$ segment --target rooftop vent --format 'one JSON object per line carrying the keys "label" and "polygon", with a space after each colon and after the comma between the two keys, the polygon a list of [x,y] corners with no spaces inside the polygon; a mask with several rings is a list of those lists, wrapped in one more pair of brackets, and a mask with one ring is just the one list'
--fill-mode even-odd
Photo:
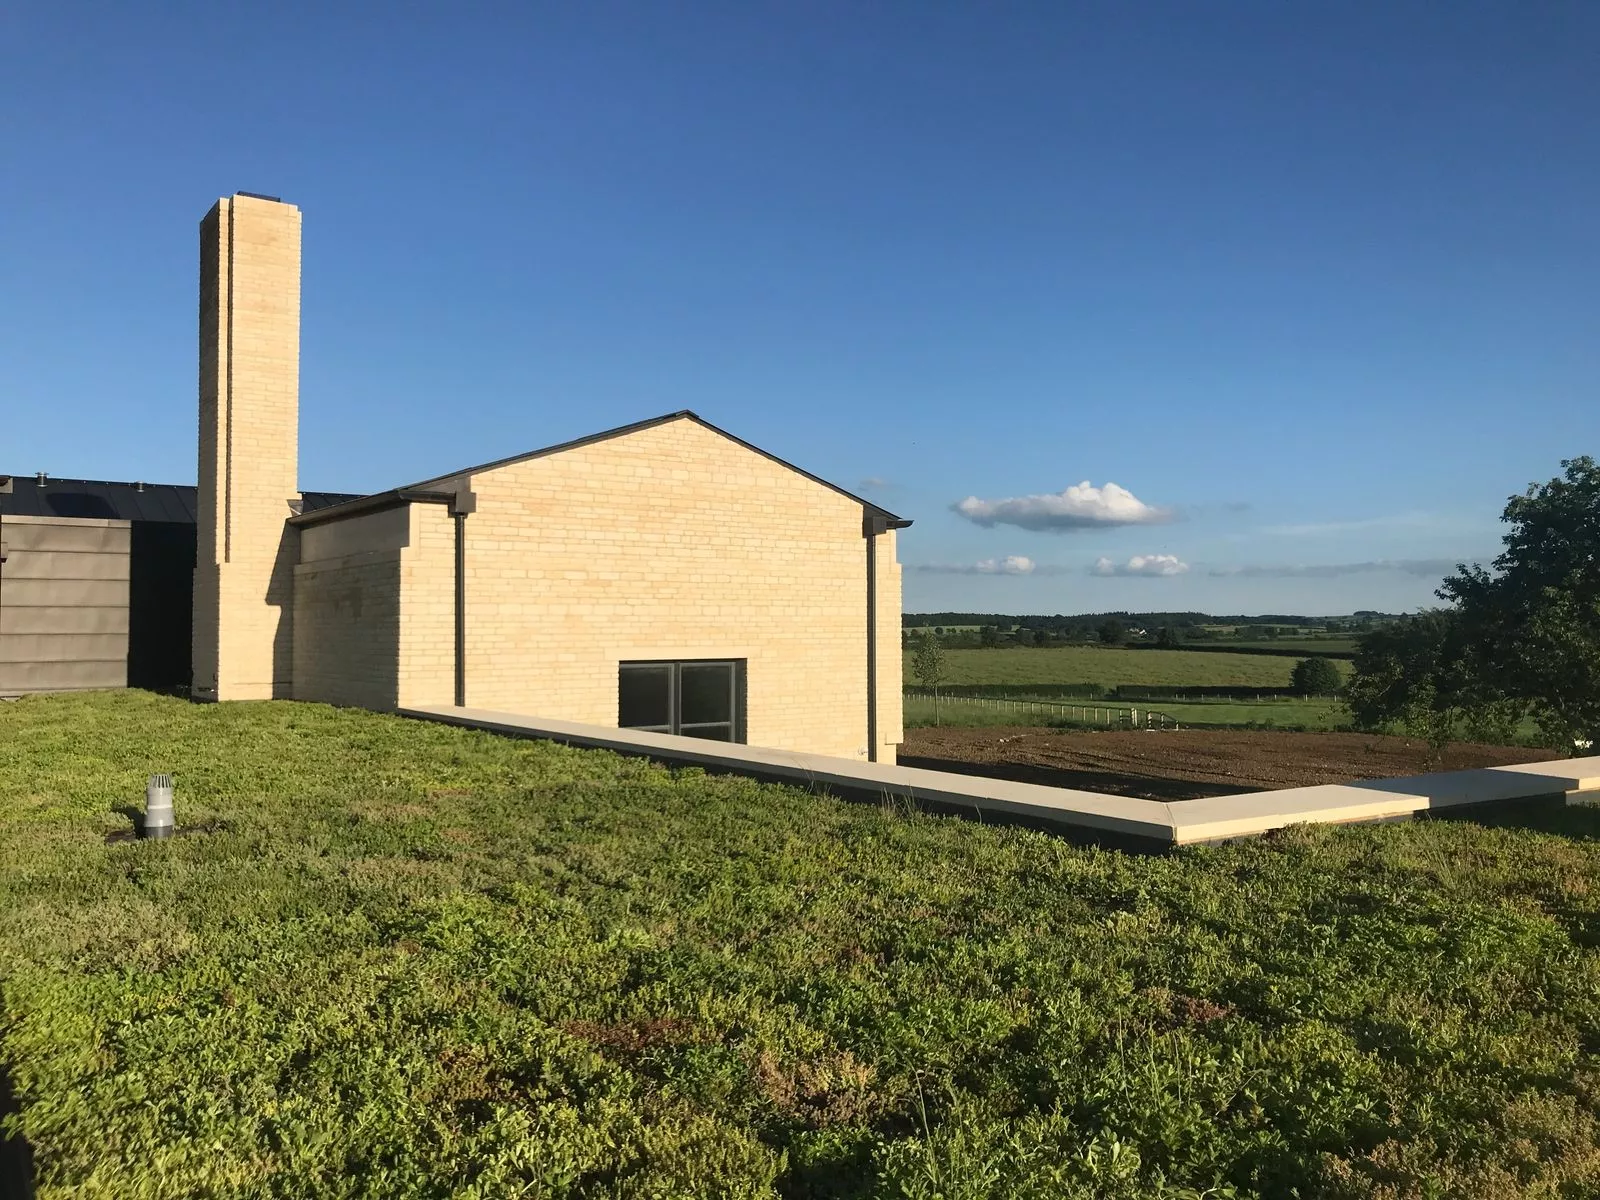
{"label": "rooftop vent", "polygon": [[172,835],[174,828],[172,776],[163,773],[150,776],[147,788],[145,814],[141,829],[141,837],[159,839]]}

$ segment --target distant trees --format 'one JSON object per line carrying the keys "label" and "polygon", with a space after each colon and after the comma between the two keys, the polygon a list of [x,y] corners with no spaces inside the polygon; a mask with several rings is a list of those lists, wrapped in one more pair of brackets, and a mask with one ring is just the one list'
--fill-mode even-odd
{"label": "distant trees", "polygon": [[1564,474],[1509,500],[1502,517],[1510,527],[1491,572],[1480,566],[1465,566],[1443,582],[1438,594],[1454,606],[1381,625],[1361,637],[1346,702],[1359,728],[1378,728],[1393,722],[1438,744],[1453,739],[1460,728],[1474,736],[1508,740],[1523,716],[1531,713],[1549,744],[1568,751],[1588,749],[1600,736],[1600,466],[1588,456],[1563,461]]}
{"label": "distant trees", "polygon": [[934,695],[934,723],[939,725],[939,685],[946,678],[946,663],[942,649],[936,640],[924,631],[917,638],[912,661],[913,673],[921,687],[930,689]]}
{"label": "distant trees", "polygon": [[1114,619],[1110,619],[1103,622],[1097,629],[1098,640],[1102,645],[1113,646],[1121,645],[1126,640],[1126,628],[1122,622]]}
{"label": "distant trees", "polygon": [[1155,644],[1160,648],[1174,649],[1181,645],[1182,639],[1179,630],[1169,625],[1164,625],[1159,630]]}
{"label": "distant trees", "polygon": [[1295,691],[1306,696],[1330,696],[1336,694],[1343,685],[1342,676],[1333,661],[1324,657],[1309,657],[1296,663],[1291,676],[1291,684]]}

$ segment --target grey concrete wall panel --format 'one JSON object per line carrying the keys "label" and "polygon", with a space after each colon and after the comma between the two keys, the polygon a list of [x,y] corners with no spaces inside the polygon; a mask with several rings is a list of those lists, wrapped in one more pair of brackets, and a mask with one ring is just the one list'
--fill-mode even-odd
{"label": "grey concrete wall panel", "polygon": [[123,607],[127,606],[129,589],[127,580],[86,580],[12,579],[4,577],[0,579],[0,607]]}
{"label": "grey concrete wall panel", "polygon": [[13,607],[0,607],[0,636],[8,634],[128,634],[130,625],[130,614],[127,608],[111,606],[101,607]]}
{"label": "grey concrete wall panel", "polygon": [[125,661],[100,663],[92,662],[46,663],[0,663],[0,696],[12,696],[38,692],[67,691],[126,687],[126,665]]}
{"label": "grey concrete wall panel", "polygon": [[61,519],[0,516],[0,534],[10,551],[44,552],[129,553],[130,529],[128,523],[100,520],[71,522]]}
{"label": "grey concrete wall panel", "polygon": [[129,579],[129,555],[126,550],[93,552],[79,551],[45,551],[20,549],[13,544],[8,546],[4,577],[8,580],[38,579],[55,580],[125,580]]}
{"label": "grey concrete wall panel", "polygon": [[128,522],[92,517],[81,519],[0,515],[0,695],[127,686],[131,529]]}
{"label": "grey concrete wall panel", "polygon": [[103,634],[13,634],[0,638],[0,662],[41,664],[75,662],[101,662],[125,660],[127,639],[125,633]]}

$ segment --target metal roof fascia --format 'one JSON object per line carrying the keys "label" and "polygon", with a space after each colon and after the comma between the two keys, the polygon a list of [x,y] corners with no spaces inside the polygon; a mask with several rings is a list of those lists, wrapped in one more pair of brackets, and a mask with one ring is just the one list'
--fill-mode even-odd
{"label": "metal roof fascia", "polygon": [[453,504],[458,496],[456,492],[414,488],[400,488],[363,497],[337,505],[319,509],[289,517],[287,523],[298,528],[304,528],[381,511],[413,503],[430,503]]}

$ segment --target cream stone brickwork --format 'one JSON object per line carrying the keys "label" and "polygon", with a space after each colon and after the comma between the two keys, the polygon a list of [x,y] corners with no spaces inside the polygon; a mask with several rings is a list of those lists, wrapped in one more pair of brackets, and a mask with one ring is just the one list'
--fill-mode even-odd
{"label": "cream stone brickwork", "polygon": [[210,699],[250,699],[292,694],[292,595],[296,532],[284,525],[297,491],[297,437],[301,216],[293,205],[242,195],[220,199],[201,223],[200,382],[198,540],[193,641],[195,696]]}
{"label": "cream stone brickwork", "polygon": [[[747,659],[747,739],[752,744],[858,758],[867,758],[866,547],[862,504],[685,416],[660,424],[472,474],[478,510],[466,520],[467,704],[614,725],[618,719],[617,663],[630,660],[720,658]],[[878,758],[891,762],[900,736],[900,578],[892,532],[878,536]],[[451,695],[436,678],[431,703],[449,702]],[[429,703],[419,670],[413,703]]]}
{"label": "cream stone brickwork", "polygon": [[398,693],[400,706],[423,702],[424,695],[448,702],[453,699],[455,670],[454,637],[455,619],[454,522],[445,506],[438,504],[414,504],[409,507],[409,543],[402,561],[402,595],[398,653]]}

